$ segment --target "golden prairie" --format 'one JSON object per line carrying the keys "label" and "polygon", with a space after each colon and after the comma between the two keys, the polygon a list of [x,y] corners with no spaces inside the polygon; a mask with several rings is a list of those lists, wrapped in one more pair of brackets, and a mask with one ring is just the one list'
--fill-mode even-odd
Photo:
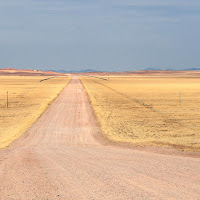
{"label": "golden prairie", "polygon": [[91,77],[80,77],[88,93],[96,115],[101,125],[104,136],[110,140],[117,142],[123,142],[138,145],[147,145],[173,147],[184,150],[193,150],[198,151],[200,148],[200,78],[190,77],[144,77],[111,77],[107,80]]}
{"label": "golden prairie", "polygon": [[[49,77],[41,77],[33,76],[35,77],[28,76],[24,77],[18,76],[1,76],[0,79],[0,148],[4,148],[16,139],[30,127],[38,118],[45,110],[48,106],[57,96],[66,85],[69,81],[69,77],[56,77],[40,82],[40,80],[48,78]],[[8,97],[9,101],[8,108],[6,108],[7,100],[7,90],[8,92]]]}

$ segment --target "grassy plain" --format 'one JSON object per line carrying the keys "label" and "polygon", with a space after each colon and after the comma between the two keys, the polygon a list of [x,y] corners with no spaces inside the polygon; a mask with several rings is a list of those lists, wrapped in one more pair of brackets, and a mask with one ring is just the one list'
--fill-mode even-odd
{"label": "grassy plain", "polygon": [[109,77],[109,80],[105,80],[89,77],[80,77],[90,97],[91,102],[94,107],[95,112],[101,125],[104,136],[109,139],[118,142],[125,142],[137,145],[147,145],[173,147],[178,149],[200,151],[200,78],[190,77],[144,77]]}
{"label": "grassy plain", "polygon": [[[70,80],[68,77],[57,77],[40,82],[41,80],[49,77],[29,76],[24,77],[18,76],[1,76],[0,79],[0,148],[4,148],[10,144],[13,141],[22,135],[38,118],[45,110],[48,106],[57,96],[62,90]],[[7,95],[8,90],[9,102],[9,107],[6,109]]]}

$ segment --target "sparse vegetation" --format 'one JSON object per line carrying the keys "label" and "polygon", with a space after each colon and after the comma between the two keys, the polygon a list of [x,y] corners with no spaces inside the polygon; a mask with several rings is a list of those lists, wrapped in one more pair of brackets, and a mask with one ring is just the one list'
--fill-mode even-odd
{"label": "sparse vegetation", "polygon": [[[57,96],[60,92],[66,85],[69,81],[69,77],[55,77],[46,81],[41,82],[39,81],[43,78],[38,76],[34,77],[8,76],[1,76],[0,79],[0,148],[3,148],[7,146],[16,139],[30,127],[38,118],[45,110],[48,106]],[[8,109],[6,105],[7,101],[7,91],[8,91],[9,98]]]}
{"label": "sparse vegetation", "polygon": [[186,78],[176,77],[140,77],[112,77],[108,80],[104,80],[91,77],[82,77],[81,79],[89,95],[96,114],[101,125],[105,137],[117,142],[125,142],[140,145],[168,146],[186,150],[200,150],[200,79],[193,77]]}

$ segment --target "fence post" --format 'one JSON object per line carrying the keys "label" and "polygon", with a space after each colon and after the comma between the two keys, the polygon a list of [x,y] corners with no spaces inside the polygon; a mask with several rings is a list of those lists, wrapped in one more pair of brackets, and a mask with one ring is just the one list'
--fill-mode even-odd
{"label": "fence post", "polygon": [[8,90],[7,92],[7,109],[8,107]]}
{"label": "fence post", "polygon": [[179,90],[179,102],[181,108],[181,92]]}

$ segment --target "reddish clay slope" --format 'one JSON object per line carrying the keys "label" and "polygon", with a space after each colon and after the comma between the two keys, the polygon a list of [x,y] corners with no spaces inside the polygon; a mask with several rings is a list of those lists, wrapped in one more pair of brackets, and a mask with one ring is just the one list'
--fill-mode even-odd
{"label": "reddish clay slope", "polygon": [[33,70],[28,70],[18,69],[7,68],[3,69],[0,69],[0,76],[60,76],[65,74],[59,73],[58,73],[50,71]]}

